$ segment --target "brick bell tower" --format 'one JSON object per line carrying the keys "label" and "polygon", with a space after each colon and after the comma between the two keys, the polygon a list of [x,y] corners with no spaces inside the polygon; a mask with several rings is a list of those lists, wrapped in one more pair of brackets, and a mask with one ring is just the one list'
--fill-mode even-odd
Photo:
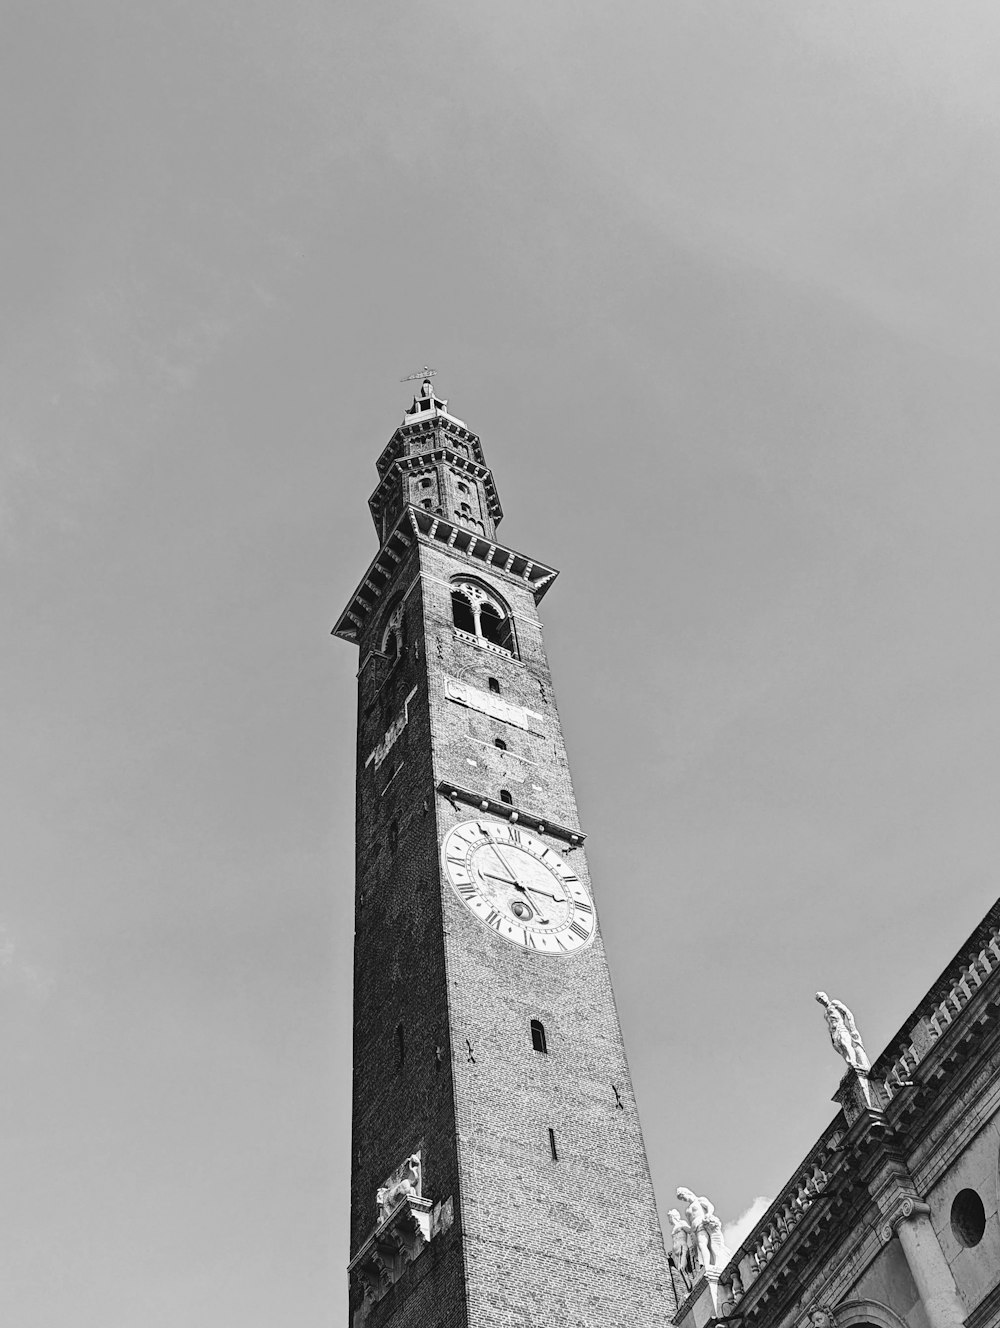
{"label": "brick bell tower", "polygon": [[666,1328],[675,1306],[536,605],[558,573],[497,541],[502,508],[478,437],[448,410],[428,378],[377,462],[379,483],[369,503],[381,545],[333,632],[360,647],[356,830],[356,899],[350,1311],[352,1328]]}

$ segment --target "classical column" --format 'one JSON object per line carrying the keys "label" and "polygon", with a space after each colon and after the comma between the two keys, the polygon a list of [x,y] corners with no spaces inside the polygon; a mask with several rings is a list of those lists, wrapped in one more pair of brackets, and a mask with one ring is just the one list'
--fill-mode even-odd
{"label": "classical column", "polygon": [[[967,1312],[960,1299],[952,1274],[930,1220],[928,1205],[907,1197],[902,1203],[899,1217],[894,1225],[931,1328],[962,1328]],[[887,1244],[893,1234],[893,1224],[888,1222],[882,1230]]]}

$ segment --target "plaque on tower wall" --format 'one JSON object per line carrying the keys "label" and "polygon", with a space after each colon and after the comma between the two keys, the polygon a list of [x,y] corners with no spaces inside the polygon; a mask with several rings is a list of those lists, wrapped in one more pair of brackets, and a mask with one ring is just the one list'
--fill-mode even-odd
{"label": "plaque on tower wall", "polygon": [[451,678],[445,678],[445,695],[449,700],[498,720],[536,734],[545,734],[544,719],[540,714],[507,701],[495,694]]}

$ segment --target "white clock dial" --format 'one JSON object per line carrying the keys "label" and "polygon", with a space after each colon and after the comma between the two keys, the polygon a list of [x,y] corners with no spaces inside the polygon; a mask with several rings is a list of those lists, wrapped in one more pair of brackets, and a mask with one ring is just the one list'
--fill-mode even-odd
{"label": "white clock dial", "polygon": [[443,845],[443,864],[451,885],[470,912],[505,939],[523,948],[554,955],[568,954],[590,944],[597,928],[593,902],[579,877],[558,853],[520,827],[486,819],[465,821],[448,832]]}

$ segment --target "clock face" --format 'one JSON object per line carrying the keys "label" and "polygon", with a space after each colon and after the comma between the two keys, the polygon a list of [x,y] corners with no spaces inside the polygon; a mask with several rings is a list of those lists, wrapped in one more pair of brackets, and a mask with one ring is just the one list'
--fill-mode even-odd
{"label": "clock face", "polygon": [[554,955],[568,954],[585,946],[594,938],[596,923],[594,905],[583,884],[562,857],[540,840],[514,825],[484,819],[463,822],[449,832],[443,844],[443,861],[448,878],[460,899],[472,913],[506,940],[527,949]]}

